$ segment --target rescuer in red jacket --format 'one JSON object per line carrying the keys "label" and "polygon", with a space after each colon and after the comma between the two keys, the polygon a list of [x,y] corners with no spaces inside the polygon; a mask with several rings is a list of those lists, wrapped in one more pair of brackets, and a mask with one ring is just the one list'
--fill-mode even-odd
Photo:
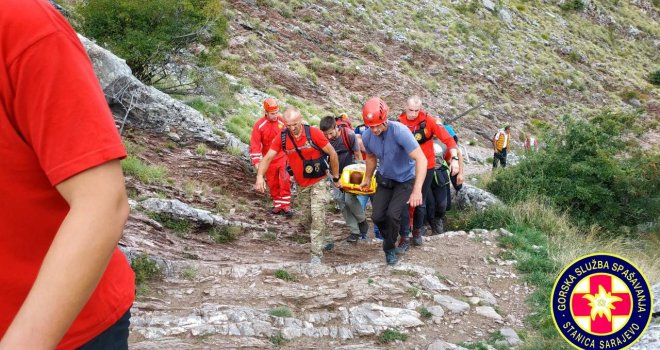
{"label": "rescuer in red jacket", "polygon": [[[279,109],[277,101],[272,98],[266,98],[264,104],[265,115],[257,121],[253,127],[250,144],[250,157],[253,165],[257,171],[262,158],[269,150],[274,139],[279,142],[281,132],[285,125],[282,118],[278,113]],[[287,162],[287,158],[285,153],[280,151],[271,162],[265,174],[267,182],[273,203],[272,214],[280,214],[291,217],[292,213],[290,209],[291,197],[291,188],[290,177],[286,170]]]}

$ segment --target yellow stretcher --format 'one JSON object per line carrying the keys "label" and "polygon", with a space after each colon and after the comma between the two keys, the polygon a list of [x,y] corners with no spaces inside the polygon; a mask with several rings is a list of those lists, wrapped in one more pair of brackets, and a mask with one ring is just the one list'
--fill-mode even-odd
{"label": "yellow stretcher", "polygon": [[361,195],[367,195],[375,193],[377,185],[375,177],[373,175],[370,182],[369,191],[362,191],[360,188],[360,183],[361,183],[366,171],[366,164],[352,164],[345,167],[342,172],[340,179],[340,185],[342,189],[346,192]]}

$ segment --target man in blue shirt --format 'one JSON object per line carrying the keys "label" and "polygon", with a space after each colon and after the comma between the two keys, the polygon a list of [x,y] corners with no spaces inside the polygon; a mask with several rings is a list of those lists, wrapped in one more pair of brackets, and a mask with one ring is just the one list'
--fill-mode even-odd
{"label": "man in blue shirt", "polygon": [[373,97],[366,102],[363,108],[363,116],[364,124],[370,128],[361,135],[367,155],[366,162],[366,174],[360,186],[366,191],[369,187],[370,180],[373,175],[378,161],[380,165],[377,177],[378,186],[373,201],[372,221],[380,228],[383,238],[383,248],[388,266],[398,263],[395,251],[395,242],[399,232],[402,211],[422,204],[422,186],[426,175],[427,161],[418,143],[407,127],[395,121],[387,121],[387,115],[390,109],[383,100],[377,97]]}

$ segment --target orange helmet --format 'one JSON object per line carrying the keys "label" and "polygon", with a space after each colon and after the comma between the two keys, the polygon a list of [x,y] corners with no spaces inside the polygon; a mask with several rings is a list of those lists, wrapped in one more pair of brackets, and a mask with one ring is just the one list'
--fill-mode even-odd
{"label": "orange helmet", "polygon": [[267,113],[273,112],[277,112],[279,109],[277,101],[273,98],[268,98],[263,101],[264,109]]}
{"label": "orange helmet", "polygon": [[387,119],[387,115],[389,111],[389,107],[387,105],[383,100],[378,97],[371,97],[365,104],[362,111],[363,119],[365,125],[369,127],[378,125],[384,123]]}

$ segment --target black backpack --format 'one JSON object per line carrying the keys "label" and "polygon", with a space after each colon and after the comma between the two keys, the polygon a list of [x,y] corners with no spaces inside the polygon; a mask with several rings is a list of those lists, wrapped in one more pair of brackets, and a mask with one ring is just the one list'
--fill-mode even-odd
{"label": "black backpack", "polygon": [[288,135],[295,149],[303,163],[303,178],[316,178],[326,176],[326,172],[329,168],[328,159],[328,155],[314,143],[311,137],[310,126],[308,125],[303,125],[306,138],[309,145],[321,153],[321,157],[314,159],[308,160],[303,157],[302,153],[296,144],[292,134],[288,128],[285,128],[281,133],[281,140],[282,150],[286,152],[286,136]]}

